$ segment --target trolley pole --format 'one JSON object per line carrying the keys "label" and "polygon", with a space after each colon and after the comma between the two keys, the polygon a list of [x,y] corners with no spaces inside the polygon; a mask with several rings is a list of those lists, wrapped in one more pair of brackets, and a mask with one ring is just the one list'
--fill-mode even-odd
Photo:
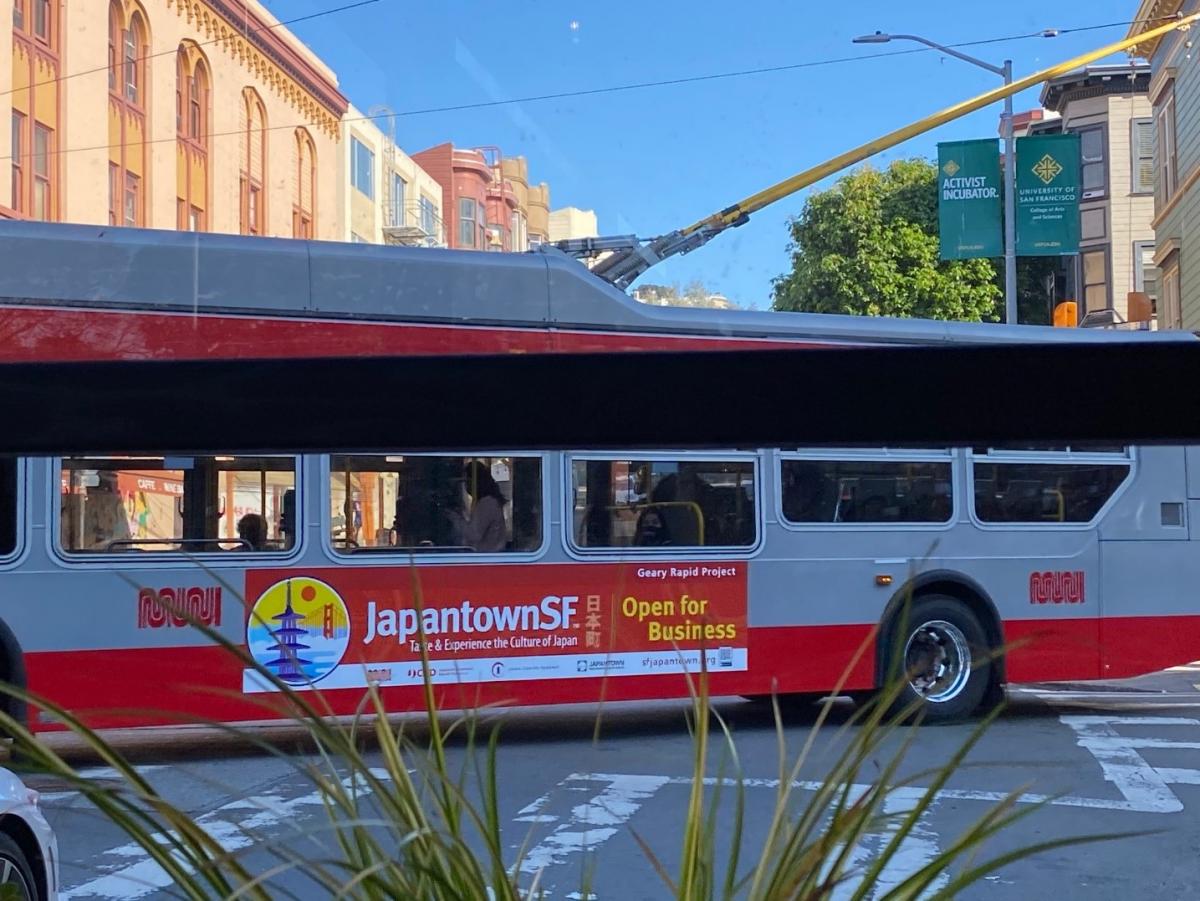
{"label": "trolley pole", "polygon": [[[1018,323],[1015,199],[1015,173],[1016,165],[1012,94],[1005,97],[1002,130],[1005,146],[1004,181],[1004,222],[1005,316],[1005,323],[1012,324]],[[1006,87],[1012,83],[1012,60],[1005,60],[1003,66],[1003,76]]]}

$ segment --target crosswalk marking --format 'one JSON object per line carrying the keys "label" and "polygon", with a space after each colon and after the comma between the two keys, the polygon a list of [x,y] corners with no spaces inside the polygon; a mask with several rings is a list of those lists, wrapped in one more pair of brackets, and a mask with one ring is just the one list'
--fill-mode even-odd
{"label": "crosswalk marking", "polygon": [[[294,798],[285,799],[276,791],[234,800],[196,819],[197,823],[227,851],[234,851],[254,845],[257,835],[273,827],[290,824],[294,818],[310,809],[324,809],[328,795],[315,790]],[[60,893],[60,898],[138,899],[157,891],[170,888],[172,881],[168,874],[135,842],[108,849],[101,857],[120,860],[134,859],[133,863],[117,864],[111,871],[80,884],[67,887]],[[359,777],[347,777],[341,781],[344,789],[356,789],[361,796],[370,793],[369,785]],[[391,779],[387,769],[371,768],[371,774],[381,780]],[[224,818],[233,813],[238,814],[234,820]]]}

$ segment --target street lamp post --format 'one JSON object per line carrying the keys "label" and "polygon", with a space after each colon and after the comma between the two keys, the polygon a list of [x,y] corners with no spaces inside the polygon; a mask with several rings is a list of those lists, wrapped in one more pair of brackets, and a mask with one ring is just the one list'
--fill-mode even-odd
{"label": "street lamp post", "polygon": [[[1005,144],[1004,189],[1005,233],[1004,259],[1005,263],[1005,322],[1012,324],[1017,323],[1015,227],[1015,149],[1012,95],[1005,97],[1002,121],[1002,134]],[[871,44],[887,43],[894,40],[914,41],[987,70],[1002,77],[1006,86],[1012,82],[1012,60],[1005,60],[1002,66],[997,66],[919,36],[906,34],[889,34],[877,32],[853,38],[854,43]]]}

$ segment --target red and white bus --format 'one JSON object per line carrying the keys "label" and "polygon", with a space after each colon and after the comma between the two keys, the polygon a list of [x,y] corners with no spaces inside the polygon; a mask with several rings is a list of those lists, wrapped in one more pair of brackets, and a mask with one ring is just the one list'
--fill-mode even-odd
{"label": "red and white bus", "polygon": [[[176,721],[179,712],[228,722],[261,719],[270,685],[204,637],[179,610],[245,645],[256,660],[287,683],[320,689],[335,713],[352,712],[368,683],[379,684],[394,711],[417,707],[428,675],[446,707],[680,697],[704,653],[714,693],[728,696],[829,691],[877,627],[880,635],[846,678],[848,691],[874,688],[897,650],[932,718],[963,717],[1006,683],[1127,677],[1200,658],[1200,611],[1191,589],[1200,577],[1200,449],[1179,447],[792,448],[544,452],[511,446],[467,454],[414,454],[399,446],[387,454],[209,456],[75,457],[0,461],[0,674],[108,726]],[[0,222],[0,360],[188,359],[371,354],[512,352],[922,343],[1191,341],[1191,335],[1117,333],[642,306],[554,252],[507,255]],[[896,635],[900,604],[914,597],[910,626]],[[421,632],[428,642],[429,672],[421,664]],[[987,651],[1011,647],[990,666]],[[58,728],[39,713],[34,728]]]}

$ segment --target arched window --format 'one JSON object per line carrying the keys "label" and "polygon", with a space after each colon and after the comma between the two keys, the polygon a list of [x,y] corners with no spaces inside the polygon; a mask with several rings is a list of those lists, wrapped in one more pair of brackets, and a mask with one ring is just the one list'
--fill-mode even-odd
{"label": "arched window", "polygon": [[61,201],[58,195],[60,164],[57,137],[62,127],[59,105],[60,35],[62,10],[58,2],[47,0],[14,0],[12,19],[12,45],[11,64],[14,84],[24,85],[6,92],[11,98],[11,148],[10,152],[11,182],[10,206],[20,215],[39,220],[57,220]]}
{"label": "arched window", "polygon": [[295,135],[293,176],[295,180],[293,195],[293,236],[299,238],[313,238],[315,231],[316,151],[312,137],[305,128],[296,128]]}
{"label": "arched window", "polygon": [[186,93],[189,74],[189,66],[186,48],[182,44],[177,52],[176,69],[176,94],[175,98],[176,112],[176,122],[177,136],[181,137],[185,136],[184,122],[187,100]]}
{"label": "arched window", "polygon": [[210,82],[207,63],[202,53],[195,44],[184,42],[177,52],[176,113],[177,141],[177,227],[181,230],[202,231],[208,228],[209,143],[208,111]]}
{"label": "arched window", "polygon": [[210,81],[206,61],[200,56],[193,66],[189,82],[188,99],[188,135],[207,149],[208,131],[208,97]]}
{"label": "arched window", "polygon": [[110,0],[108,39],[109,99],[109,221],[112,226],[148,226],[146,195],[149,155],[147,147],[148,55],[150,40],[148,21],[142,8],[133,0]]}
{"label": "arched window", "polygon": [[118,90],[120,67],[120,48],[123,44],[124,24],[124,14],[121,4],[115,0],[110,0],[109,9],[108,40],[108,70],[109,89],[114,92]]}
{"label": "arched window", "polygon": [[251,235],[265,235],[267,221],[266,173],[267,139],[267,121],[265,107],[257,93],[251,88],[244,88],[243,93],[243,117],[240,189],[241,199],[241,233]]}
{"label": "arched window", "polygon": [[135,10],[130,16],[128,24],[124,30],[122,44],[122,88],[125,99],[135,107],[142,108],[145,103],[145,92],[144,77],[146,69],[143,49],[147,46],[145,25],[143,17],[140,12]]}

